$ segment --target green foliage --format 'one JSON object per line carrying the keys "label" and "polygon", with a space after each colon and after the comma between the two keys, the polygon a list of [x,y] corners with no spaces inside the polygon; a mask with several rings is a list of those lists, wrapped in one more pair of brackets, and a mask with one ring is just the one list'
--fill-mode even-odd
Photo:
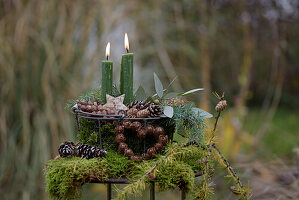
{"label": "green foliage", "polygon": [[178,134],[184,137],[188,138],[188,140],[194,142],[199,143],[203,140],[204,136],[204,131],[205,124],[204,120],[200,115],[199,113],[193,112],[194,104],[190,102],[189,101],[186,105],[180,106],[175,106],[173,107],[174,111],[173,117],[168,119],[167,118],[167,123],[176,127],[175,134]]}
{"label": "green foliage", "polygon": [[69,199],[78,198],[80,197],[81,186],[85,183],[89,182],[92,178],[96,178],[100,180],[105,180],[109,178],[131,178],[133,183],[127,186],[123,191],[119,191],[119,198],[128,197],[135,195],[141,192],[145,189],[145,186],[150,180],[143,175],[152,168],[159,160],[161,163],[154,172],[156,177],[154,180],[159,186],[160,190],[173,189],[179,186],[187,191],[191,190],[194,185],[194,172],[205,167],[203,166],[195,167],[195,165],[190,165],[187,163],[192,163],[191,160],[195,163],[198,159],[202,158],[204,154],[202,149],[195,146],[184,147],[178,151],[171,150],[178,145],[170,145],[165,152],[173,151],[171,156],[166,160],[161,155],[156,159],[137,163],[130,160],[118,153],[111,151],[108,152],[105,158],[87,160],[78,158],[60,158],[57,160],[52,160],[48,162],[45,170],[46,174],[47,187],[46,189],[51,198]]}

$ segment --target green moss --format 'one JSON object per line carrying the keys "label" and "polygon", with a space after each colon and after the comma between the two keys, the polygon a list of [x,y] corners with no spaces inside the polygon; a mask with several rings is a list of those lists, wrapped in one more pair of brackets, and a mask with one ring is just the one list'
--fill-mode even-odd
{"label": "green moss", "polygon": [[[196,161],[204,156],[204,154],[201,149],[194,146],[191,146],[180,149],[182,150],[176,152],[168,159],[164,159],[160,156],[153,160],[136,163],[130,160],[118,153],[112,151],[108,152],[105,158],[87,160],[74,157],[75,158],[61,158],[57,160],[50,160],[47,164],[45,172],[46,172],[47,190],[51,198],[70,199],[80,198],[81,192],[81,187],[84,183],[88,183],[91,177],[101,180],[105,180],[109,178],[128,178],[134,180],[141,177],[154,166],[159,159],[162,161],[158,168],[155,171],[156,177],[154,181],[159,185],[160,190],[171,189],[179,186],[187,190],[193,189],[194,181],[194,172],[204,168],[197,163],[196,167]],[[175,145],[169,145],[167,151]]]}

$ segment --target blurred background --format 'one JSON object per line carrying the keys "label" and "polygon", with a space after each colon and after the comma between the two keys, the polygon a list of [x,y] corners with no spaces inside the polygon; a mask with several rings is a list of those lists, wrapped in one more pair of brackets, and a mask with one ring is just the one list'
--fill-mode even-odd
{"label": "blurred background", "polygon": [[[87,90],[98,87],[100,82],[100,63],[104,56],[107,41],[111,41],[111,58],[114,62],[114,80],[118,85],[121,54],[125,52],[123,44],[124,32],[128,33],[131,52],[135,53],[134,67],[135,88],[142,84],[149,95],[153,94],[153,72],[157,73],[162,80],[163,84],[167,85],[176,77],[171,89],[178,91],[185,91],[203,86],[206,90],[190,97],[197,105],[213,114],[217,99],[212,95],[212,91],[224,92],[229,105],[220,120],[217,138],[222,150],[232,163],[244,183],[249,183],[252,187],[254,199],[299,199],[299,136],[299,0],[293,0],[154,0],[150,1],[90,0],[62,0],[58,1],[24,0],[0,0],[0,177],[0,195],[2,199],[49,199],[45,192],[44,167],[46,162],[56,156],[58,146],[62,141],[76,139],[75,121],[71,113],[63,108],[69,99],[74,99]],[[234,199],[225,183],[223,169],[215,172],[215,199]],[[83,199],[98,199],[105,196],[105,188],[101,186],[85,186]],[[159,199],[179,199],[177,192],[169,192]]]}

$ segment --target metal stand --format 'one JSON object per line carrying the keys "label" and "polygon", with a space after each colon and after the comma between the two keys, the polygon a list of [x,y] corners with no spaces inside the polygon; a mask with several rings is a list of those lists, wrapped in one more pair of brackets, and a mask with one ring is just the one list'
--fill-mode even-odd
{"label": "metal stand", "polygon": [[107,186],[107,200],[111,200],[112,198],[112,194],[111,183],[108,183]]}
{"label": "metal stand", "polygon": [[185,200],[186,198],[186,192],[183,190],[181,190],[181,200]]}
{"label": "metal stand", "polygon": [[153,182],[151,182],[150,193],[150,200],[155,200],[155,183]]}

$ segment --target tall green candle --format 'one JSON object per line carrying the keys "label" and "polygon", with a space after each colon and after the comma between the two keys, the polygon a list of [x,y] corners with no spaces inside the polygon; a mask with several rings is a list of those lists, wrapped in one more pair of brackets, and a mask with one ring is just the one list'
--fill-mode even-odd
{"label": "tall green candle", "polygon": [[110,42],[109,42],[106,47],[106,56],[107,60],[102,61],[102,81],[101,88],[102,96],[101,94],[102,100],[105,104],[106,102],[106,94],[112,95],[112,91],[113,73],[113,62],[108,60],[109,59],[110,49]]}
{"label": "tall green candle", "polygon": [[129,43],[128,38],[126,33],[125,35],[125,46],[127,53],[122,55],[121,65],[120,84],[120,90],[121,94],[125,94],[124,104],[125,103],[129,103],[133,101],[133,63],[134,55],[133,53],[129,53]]}

